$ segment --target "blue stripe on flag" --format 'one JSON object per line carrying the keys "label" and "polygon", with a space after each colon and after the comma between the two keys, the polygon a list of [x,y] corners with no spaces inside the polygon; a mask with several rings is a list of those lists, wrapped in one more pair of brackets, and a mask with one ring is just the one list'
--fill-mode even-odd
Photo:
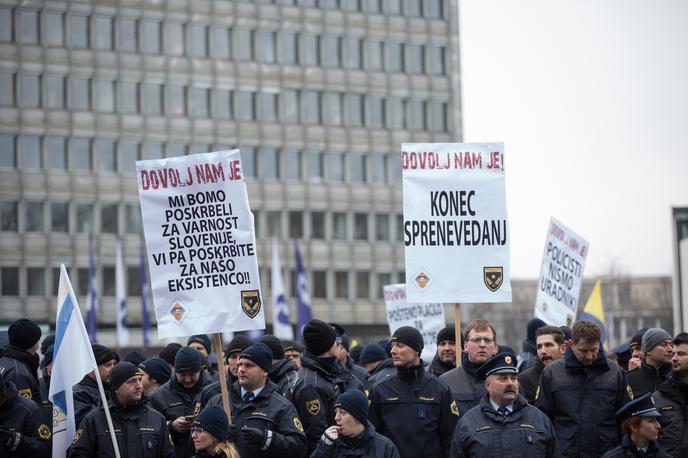
{"label": "blue stripe on flag", "polygon": [[[54,346],[54,360],[59,353],[59,350],[74,310],[74,306],[71,300],[71,295],[68,293],[58,315],[56,326],[56,332]],[[65,392],[64,391],[54,394],[53,401],[66,415],[67,411]]]}

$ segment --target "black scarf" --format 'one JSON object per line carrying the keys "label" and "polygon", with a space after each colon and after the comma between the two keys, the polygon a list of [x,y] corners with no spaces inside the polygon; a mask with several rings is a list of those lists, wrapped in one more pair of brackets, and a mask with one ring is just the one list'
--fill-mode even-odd
{"label": "black scarf", "polygon": [[2,353],[3,357],[8,357],[19,361],[26,365],[32,374],[35,379],[38,380],[39,358],[38,354],[32,354],[25,350],[15,346],[7,344],[3,349]]}

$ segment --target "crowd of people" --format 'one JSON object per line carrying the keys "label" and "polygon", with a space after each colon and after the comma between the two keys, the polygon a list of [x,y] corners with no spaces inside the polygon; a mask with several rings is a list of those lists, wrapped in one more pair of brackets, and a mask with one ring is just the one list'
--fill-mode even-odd
{"label": "crowd of people", "polygon": [[[314,319],[303,328],[303,345],[266,335],[253,342],[243,335],[236,335],[223,351],[226,374],[219,374],[207,335],[190,336],[186,346],[171,343],[151,359],[133,351],[122,358],[112,349],[98,344],[91,345],[98,371],[87,375],[72,389],[76,429],[67,457],[116,457],[106,411],[111,418],[120,456],[178,458],[201,457],[368,457],[372,458],[461,457],[688,457],[688,332],[672,336],[663,328],[640,329],[629,343],[607,352],[603,347],[600,328],[593,321],[581,320],[570,328],[550,326],[537,319],[529,321],[521,353],[499,344],[497,330],[488,320],[474,319],[463,329],[457,346],[455,328],[449,325],[437,334],[437,351],[431,362],[420,359],[425,345],[421,333],[413,327],[400,327],[386,340],[353,347],[343,326]],[[9,342],[0,352],[0,457],[51,457],[53,410],[48,396],[53,362],[54,336],[43,336],[37,323],[22,318],[9,325]],[[226,377],[230,417],[224,409],[220,377]],[[104,384],[108,402],[102,402],[97,379]]]}

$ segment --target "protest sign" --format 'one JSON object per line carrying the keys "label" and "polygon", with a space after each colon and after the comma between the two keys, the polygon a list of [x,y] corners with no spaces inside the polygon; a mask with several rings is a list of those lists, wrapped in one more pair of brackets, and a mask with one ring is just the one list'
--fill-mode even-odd
{"label": "protest sign", "polygon": [[509,258],[509,240],[506,207],[503,143],[479,143],[416,144],[408,143],[401,146],[401,161],[403,176],[403,201],[404,215],[403,234],[405,249],[406,279],[408,300],[415,303],[442,302],[511,302]]}
{"label": "protest sign", "polygon": [[152,291],[160,339],[192,335],[260,329],[265,329],[263,306],[255,247],[254,220],[250,210],[239,150],[233,150],[157,160],[137,161],[136,166],[139,195],[149,262]]}
{"label": "protest sign", "polygon": [[535,306],[534,316],[541,319],[550,325],[561,326],[565,325],[570,327],[576,319],[578,307],[579,295],[583,274],[585,261],[589,250],[589,245],[587,241],[557,220],[552,217],[549,228],[544,250]]}
{"label": "protest sign", "polygon": [[431,362],[437,350],[437,335],[446,325],[443,305],[438,303],[416,304],[407,303],[406,290],[406,285],[402,284],[383,285],[383,292],[386,305],[387,319],[391,336],[399,328],[403,326],[410,326],[415,328],[423,335],[424,347],[421,357],[427,362]]}

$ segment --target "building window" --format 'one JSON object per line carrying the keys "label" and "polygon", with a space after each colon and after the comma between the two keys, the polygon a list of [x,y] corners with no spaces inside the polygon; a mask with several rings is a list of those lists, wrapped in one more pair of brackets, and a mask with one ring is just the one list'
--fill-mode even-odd
{"label": "building window", "polygon": [[400,215],[396,215],[396,241],[402,241],[403,239],[403,215],[399,214]]}
{"label": "building window", "polygon": [[92,233],[94,230],[94,204],[76,204],[76,229],[77,233]]}
{"label": "building window", "polygon": [[167,114],[177,116],[185,116],[186,112],[185,99],[185,87],[181,86],[173,85],[169,85],[167,88],[167,93],[166,108]]}
{"label": "building window", "polygon": [[191,26],[191,55],[195,57],[208,57],[208,26],[204,25],[199,25],[195,24]]}
{"label": "building window", "polygon": [[280,107],[281,121],[287,123],[299,123],[299,111],[298,96],[296,91],[284,90],[280,96]]}
{"label": "building window", "polygon": [[134,82],[130,82],[125,81],[121,83],[122,95],[121,93],[122,111],[125,113],[139,113],[139,94],[138,92],[139,84]]}
{"label": "building window", "polygon": [[12,10],[7,8],[0,8],[0,42],[12,42],[13,38],[13,27]]}
{"label": "building window", "polygon": [[354,240],[368,240],[368,215],[364,213],[354,213]]}
{"label": "building window", "polygon": [[333,215],[332,238],[336,240],[347,240],[347,213],[334,212]]}
{"label": "building window", "polygon": [[145,159],[163,159],[163,146],[161,143],[153,142],[148,142],[144,144],[145,154]]}
{"label": "building window", "polygon": [[69,96],[70,100],[70,108],[77,110],[89,110],[91,105],[90,102],[90,79],[74,78],[70,78],[70,92]]}
{"label": "building window", "polygon": [[293,150],[286,150],[285,153],[285,178],[292,180],[300,180],[302,175],[301,172],[301,152]]}
{"label": "building window", "polygon": [[81,138],[72,138],[71,143],[73,158],[72,168],[76,170],[82,170],[91,171],[93,168],[93,158],[89,139]]}
{"label": "building window", "polygon": [[284,64],[297,64],[297,37],[296,33],[283,31],[280,38],[280,62]]}
{"label": "building window", "polygon": [[65,83],[64,77],[56,76],[45,76],[46,86],[46,96],[44,101],[47,108],[63,109],[65,105],[64,92],[64,87]]}
{"label": "building window", "polygon": [[319,65],[319,48],[318,37],[314,35],[301,34],[299,35],[300,49],[299,58],[300,64],[307,65]]}
{"label": "building window", "polygon": [[126,267],[127,293],[127,297],[140,297],[142,293],[141,277],[140,268],[137,266],[133,267]]}
{"label": "building window", "polygon": [[250,30],[240,29],[234,29],[233,42],[234,47],[233,51],[233,55],[236,60],[243,61],[251,60],[253,55],[253,51],[252,34]]}
{"label": "building window", "polygon": [[118,204],[108,204],[106,205],[102,205],[101,210],[101,232],[103,233],[118,234]]}
{"label": "building window", "polygon": [[76,293],[83,296],[87,295],[89,288],[89,268],[77,268],[77,289]]}
{"label": "building window", "polygon": [[16,232],[18,229],[18,212],[17,210],[18,206],[17,202],[0,202],[0,231],[7,232]]}
{"label": "building window", "polygon": [[382,70],[383,64],[383,54],[384,56],[383,47],[383,42],[379,41],[368,41],[366,47],[366,65],[369,70]]}
{"label": "building window", "polygon": [[418,17],[421,16],[421,0],[405,0],[404,13],[408,16]]}
{"label": "building window", "polygon": [[95,98],[97,111],[106,112],[113,112],[115,109],[115,82],[106,80],[96,80],[96,91],[97,97]]}
{"label": "building window", "polygon": [[162,114],[163,87],[161,84],[151,83],[145,83],[143,86],[145,93],[144,92],[145,102],[145,108],[144,110],[145,114],[158,115]]}
{"label": "building window", "polygon": [[394,14],[401,14],[401,4],[402,0],[387,0],[387,13]]}
{"label": "building window", "polygon": [[340,39],[337,37],[326,36],[321,39],[322,49],[322,58],[321,60],[324,67],[336,68],[341,66],[340,53],[340,49],[339,45]]}
{"label": "building window", "polygon": [[17,162],[16,158],[15,143],[15,137],[11,135],[0,134],[0,168],[16,168]]}
{"label": "building window", "polygon": [[245,91],[234,91],[234,112],[238,120],[243,121],[251,121],[255,120],[255,116],[254,93]]}
{"label": "building window", "polygon": [[425,111],[426,107],[425,102],[421,101],[414,100],[410,100],[406,102],[407,125],[412,130],[426,130],[426,125],[425,123],[426,115]]}
{"label": "building window", "polygon": [[45,284],[46,281],[45,270],[44,268],[33,268],[29,267],[31,268],[27,268],[27,296],[45,296],[46,291]]}
{"label": "building window", "polygon": [[358,69],[362,68],[362,40],[357,38],[348,38],[350,39],[345,39],[343,43],[344,47],[344,67],[352,69]]}
{"label": "building window", "polygon": [[384,184],[388,182],[387,173],[387,158],[385,154],[379,153],[375,153],[371,156],[372,166],[372,179],[373,183],[380,184]]}
{"label": "building window", "polygon": [[[138,37],[137,22],[135,19],[121,18],[119,22],[119,49],[123,51],[132,52],[136,52],[138,48]],[[145,40],[145,33],[144,38]]]}
{"label": "building window", "polygon": [[366,271],[356,272],[356,298],[361,299],[368,299],[370,296],[370,272]]}
{"label": "building window", "polygon": [[445,58],[445,48],[436,46],[429,46],[428,49],[430,63],[429,61],[429,73],[435,75],[446,75]]}
{"label": "building window", "polygon": [[389,241],[390,237],[389,215],[385,214],[376,214],[376,240],[381,241]]}
{"label": "building window", "polygon": [[255,149],[252,147],[242,147],[240,150],[241,157],[241,161],[242,169],[244,177],[256,177],[256,160]]}
{"label": "building window", "polygon": [[209,96],[210,90],[205,88],[191,88],[189,92],[190,92],[190,110],[192,116],[201,117],[209,117]]}
{"label": "building window", "polygon": [[266,213],[267,221],[268,237],[276,237],[278,238],[282,236],[282,215],[281,211],[267,211]]}
{"label": "building window", "polygon": [[142,50],[144,53],[159,54],[161,53],[161,24],[157,21],[149,21],[147,20],[142,22]]}
{"label": "building window", "polygon": [[428,0],[426,4],[426,16],[430,18],[444,18],[444,9],[443,0]]}
{"label": "building window", "polygon": [[382,4],[383,0],[364,0],[366,7],[366,11],[372,13],[381,13],[382,11]]}
{"label": "building window", "polygon": [[321,117],[320,113],[319,92],[313,91],[303,91],[301,94],[301,107],[302,121],[307,124],[320,124]]}
{"label": "building window", "polygon": [[308,153],[309,165],[309,178],[312,180],[321,180],[324,175],[324,157],[323,153],[316,151],[311,151]]}
{"label": "building window", "polygon": [[325,299],[327,296],[327,271],[314,270],[312,273],[313,284],[312,287],[313,294],[313,298],[320,299]]}
{"label": "building window", "polygon": [[384,98],[375,96],[367,96],[368,104],[368,111],[369,115],[368,120],[368,125],[371,127],[381,128],[385,126],[384,107]]}
{"label": "building window", "polygon": [[111,297],[115,295],[115,270],[114,266],[104,266],[102,269],[102,295]]}
{"label": "building window", "polygon": [[121,143],[121,153],[120,170],[126,172],[135,171],[135,162],[140,160],[140,151],[139,144],[133,143]]}
{"label": "building window", "polygon": [[359,94],[348,94],[347,98],[348,102],[348,125],[358,127],[363,125],[364,114],[363,113],[363,95]]}
{"label": "building window", "polygon": [[361,11],[361,1],[363,0],[340,0],[341,2],[341,7],[343,10],[350,11]]}
{"label": "building window", "polygon": [[167,146],[167,157],[177,157],[184,156],[186,153],[186,147],[184,144],[174,143],[169,143]]}
{"label": "building window", "polygon": [[367,175],[366,156],[362,154],[356,153],[350,154],[351,164],[351,181],[354,183],[367,183]]}
{"label": "building window", "polygon": [[404,45],[399,43],[387,43],[387,71],[392,72],[402,72],[404,68]]}
{"label": "building window", "polygon": [[228,119],[231,117],[231,113],[230,109],[231,105],[230,91],[221,89],[215,89],[211,101],[213,116],[214,118]]}
{"label": "building window", "polygon": [[19,106],[26,108],[36,108],[40,106],[40,81],[38,75],[32,75],[22,74],[19,81],[20,89],[20,95]]}
{"label": "building window", "polygon": [[184,24],[171,22],[165,25],[165,52],[170,55],[178,56],[183,55],[185,50],[184,43]]}
{"label": "building window", "polygon": [[41,141],[39,136],[27,135],[21,137],[20,150],[20,155],[22,163],[22,168],[27,169],[40,169],[42,166]]}
{"label": "building window", "polygon": [[391,284],[391,274],[387,273],[377,273],[377,290],[376,299],[384,299],[384,294],[383,287]]}
{"label": "building window", "polygon": [[84,16],[72,15],[69,20],[69,43],[71,47],[83,49],[89,47],[89,28],[88,17]]}
{"label": "building window", "polygon": [[14,74],[10,73],[0,73],[0,106],[14,106]]}
{"label": "building window", "polygon": [[387,127],[391,129],[398,129],[404,127],[404,122],[403,99],[396,97],[391,97],[387,99],[385,115],[385,119],[387,120]]}
{"label": "building window", "polygon": [[423,47],[418,45],[407,45],[406,47],[408,51],[408,66],[407,70],[409,73],[420,74],[424,73],[424,58]]}
{"label": "building window", "polygon": [[56,232],[69,233],[69,203],[51,203],[51,231]]}
{"label": "building window", "polygon": [[46,140],[48,159],[48,165],[50,169],[57,170],[67,170],[67,152],[65,139],[60,137],[48,137]]}
{"label": "building window", "polygon": [[300,211],[290,211],[288,217],[289,215],[289,237],[291,238],[298,239],[303,237],[303,213]]}
{"label": "building window", "polygon": [[259,120],[269,122],[275,122],[277,119],[277,94],[271,93],[261,92],[257,94],[259,102],[258,108],[259,110]]}
{"label": "building window", "polygon": [[38,16],[36,11],[20,11],[20,42],[23,44],[38,44]]}
{"label": "building window", "polygon": [[323,113],[324,123],[327,125],[342,125],[342,105],[341,101],[342,95],[339,93],[327,92],[323,94]]}
{"label": "building window", "polygon": [[328,155],[329,169],[328,178],[332,181],[336,181],[340,182],[345,180],[345,155],[342,153],[335,153],[333,152]]}
{"label": "building window", "polygon": [[64,46],[64,34],[63,15],[58,13],[44,13],[45,27],[45,36],[44,41],[49,46]]}
{"label": "building window", "polygon": [[277,149],[273,148],[262,148],[260,151],[260,165],[259,169],[261,172],[261,177],[265,179],[277,179],[279,175],[279,169]]}
{"label": "building window", "polygon": [[447,121],[447,104],[440,102],[429,102],[430,118],[430,130],[438,132],[444,132],[448,130]]}
{"label": "building window", "polygon": [[1,294],[4,296],[19,296],[19,269],[15,267],[3,267],[0,269],[1,285]]}
{"label": "building window", "polygon": [[311,233],[310,235],[312,239],[319,239],[321,240],[325,238],[325,212],[319,211],[311,212]]}
{"label": "building window", "polygon": [[114,142],[110,141],[100,140],[97,145],[97,150],[99,162],[99,170],[101,171],[112,172],[116,171],[116,163],[115,146]]}
{"label": "building window", "polygon": [[336,9],[337,7],[338,0],[319,0],[319,5],[321,8],[325,8]]}
{"label": "building window", "polygon": [[94,28],[95,28],[95,48],[99,49],[108,50],[113,49],[113,37],[112,18],[108,17],[96,16]]}
{"label": "building window", "polygon": [[349,273],[346,271],[334,271],[335,287],[335,298],[344,299],[349,299]]}
{"label": "building window", "polygon": [[142,228],[141,211],[139,205],[133,204],[128,204],[125,206],[126,220],[126,232],[129,234],[138,234],[142,232]]}
{"label": "building window", "polygon": [[223,27],[213,27],[211,29],[212,43],[211,50],[213,57],[224,59],[228,59],[232,56],[230,52],[231,46],[231,30]]}
{"label": "building window", "polygon": [[259,31],[257,34],[257,61],[262,62],[271,63],[276,61],[276,32],[270,31]]}

